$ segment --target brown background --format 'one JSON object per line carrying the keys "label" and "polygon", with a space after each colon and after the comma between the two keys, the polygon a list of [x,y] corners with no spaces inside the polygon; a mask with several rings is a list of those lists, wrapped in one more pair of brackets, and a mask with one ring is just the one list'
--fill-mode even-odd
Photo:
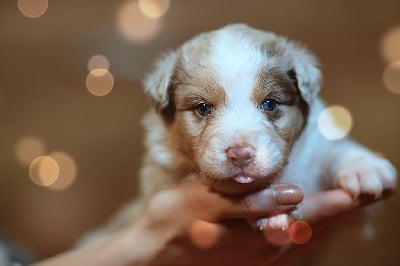
{"label": "brown background", "polygon": [[[400,146],[400,97],[389,93],[383,86],[382,73],[386,65],[381,56],[380,45],[384,33],[390,28],[400,24],[400,0],[370,1],[322,1],[316,0],[298,1],[294,0],[270,1],[208,1],[187,0],[173,1],[169,10],[163,19],[160,33],[148,43],[137,44],[125,40],[118,34],[115,24],[116,11],[123,1],[76,1],[51,1],[47,12],[38,19],[25,18],[18,10],[16,1],[1,1],[0,6],[0,235],[16,242],[32,252],[36,258],[43,258],[71,247],[79,236],[101,224],[124,202],[132,198],[137,191],[136,178],[142,152],[142,131],[139,120],[147,107],[147,102],[141,91],[140,81],[156,57],[199,32],[211,30],[232,22],[244,22],[261,29],[271,30],[301,41],[319,56],[324,74],[323,98],[330,104],[341,104],[350,110],[355,121],[351,136],[374,150],[383,152],[400,170],[400,158],[398,154]],[[370,242],[359,240],[346,224],[337,225],[337,233],[329,250],[323,253],[324,265],[398,265],[400,261],[399,243],[400,237],[400,199],[398,195],[385,202],[385,210],[378,218],[378,237]],[[36,136],[44,141],[49,152],[59,150],[69,153],[77,161],[78,173],[76,182],[67,190],[56,192],[37,186],[30,180],[27,167],[17,162],[15,155],[16,143],[27,135]],[[97,53],[105,55],[110,61],[115,83],[113,91],[105,97],[92,96],[85,88],[88,58]],[[318,250],[312,252],[309,258],[316,256]]]}

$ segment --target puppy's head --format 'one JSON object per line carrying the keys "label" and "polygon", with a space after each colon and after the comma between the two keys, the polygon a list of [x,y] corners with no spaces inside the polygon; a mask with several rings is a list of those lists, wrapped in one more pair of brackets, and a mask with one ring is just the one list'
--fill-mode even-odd
{"label": "puppy's head", "polygon": [[247,26],[235,24],[209,33],[201,34],[161,60],[145,82],[145,89],[162,118],[169,133],[169,148],[178,150],[191,160],[195,170],[215,189],[223,193],[237,194],[259,188],[267,184],[281,173],[287,163],[291,148],[307,122],[308,108],[319,91],[321,78],[313,57],[305,49],[274,34],[253,29]]}

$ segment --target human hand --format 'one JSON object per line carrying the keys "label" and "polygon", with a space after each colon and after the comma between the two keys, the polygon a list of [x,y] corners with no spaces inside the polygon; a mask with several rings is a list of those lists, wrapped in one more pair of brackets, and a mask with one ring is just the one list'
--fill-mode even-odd
{"label": "human hand", "polygon": [[290,242],[287,231],[281,233],[279,241],[274,243],[270,237],[271,229],[267,223],[263,233],[252,230],[244,220],[259,217],[271,217],[284,213],[290,214],[290,224],[299,219],[306,221],[313,228],[323,221],[366,204],[376,201],[378,199],[355,199],[343,190],[339,189],[307,195],[301,203],[302,193],[297,187],[290,185],[276,185],[250,195],[239,197],[225,197],[211,191],[206,187],[199,184],[185,184],[175,189],[161,192],[152,199],[144,216],[147,221],[147,231],[158,231],[159,236],[164,235],[164,239],[168,239],[163,246],[159,245],[159,249],[151,256],[150,265],[165,264],[185,264],[196,265],[213,264],[217,261],[222,266],[224,261],[232,265],[247,265],[249,261],[253,263],[262,262],[264,266],[285,255],[297,240],[296,238],[304,238],[304,235],[294,233]]}
{"label": "human hand", "polygon": [[[271,243],[268,238],[268,226],[264,228],[264,234],[250,228],[245,219],[260,217],[269,217],[283,213],[290,213],[291,224],[297,219],[305,220],[314,228],[332,217],[336,217],[345,212],[376,201],[382,199],[368,198],[353,198],[343,190],[339,189],[311,194],[304,197],[300,189],[292,185],[275,185],[250,195],[230,198],[211,191],[203,184],[183,184],[175,188],[159,192],[150,201],[145,211],[136,222],[129,227],[91,246],[75,249],[40,263],[36,265],[156,265],[164,264],[175,265],[222,265],[226,264],[233,265],[268,265],[282,258],[286,260],[297,259],[303,254],[295,252],[301,249],[305,245],[295,245],[290,241],[275,243]],[[387,193],[383,198],[391,194]]]}
{"label": "human hand", "polygon": [[178,263],[193,264],[207,263],[210,256],[204,256],[204,252],[212,252],[216,258],[223,258],[226,253],[234,250],[240,239],[251,239],[251,245],[256,248],[265,244],[260,233],[252,230],[243,218],[262,217],[293,210],[303,198],[303,193],[298,187],[291,185],[274,185],[249,195],[228,197],[212,191],[209,187],[203,184],[191,182],[182,184],[169,190],[161,191],[152,198],[138,221],[125,236],[132,240],[130,246],[135,247],[138,235],[142,234],[147,240],[152,239],[144,235],[157,236],[153,243],[147,245],[152,248],[142,249],[134,254],[130,253],[134,259],[141,257],[141,261],[136,259],[135,264],[174,264]]}
{"label": "human hand", "polygon": [[[391,193],[385,193],[383,198],[377,199],[369,197],[354,198],[344,190],[338,189],[314,193],[306,196],[302,202],[294,209],[286,211],[280,208],[272,209],[280,204],[273,196],[263,198],[267,195],[275,195],[269,188],[261,192],[245,197],[238,201],[234,198],[232,207],[232,199],[223,198],[227,206],[219,205],[217,199],[215,209],[204,210],[207,202],[200,206],[196,205],[201,196],[211,196],[201,193],[193,197],[194,191],[187,190],[188,195],[194,203],[187,202],[191,209],[190,213],[194,213],[197,218],[201,219],[192,223],[185,234],[173,239],[168,244],[154,259],[151,264],[175,264],[180,263],[194,265],[214,264],[217,260],[219,265],[224,265],[224,261],[230,265],[246,265],[250,262],[254,264],[260,263],[266,265],[286,256],[294,250],[302,249],[302,245],[294,245],[294,243],[305,243],[311,236],[313,230],[324,222],[330,221],[344,213],[382,199],[390,195]],[[297,232],[290,227],[291,235],[288,228],[276,235],[276,229],[267,222],[262,233],[253,230],[242,220],[225,220],[229,218],[245,218],[260,217],[260,208],[259,204],[266,204],[263,215],[275,217],[283,213],[289,214],[289,226],[296,225],[295,221],[300,220],[308,227],[304,231],[304,226]],[[247,211],[243,212],[239,203],[244,202],[250,203]],[[291,188],[293,195],[299,193],[298,189]],[[209,223],[203,220],[217,222],[219,223]],[[214,202],[214,198],[210,197],[210,202]],[[279,185],[270,189],[278,189]],[[180,220],[180,215],[175,217]],[[174,253],[170,254],[172,249]],[[212,195],[218,197],[219,195]]]}
{"label": "human hand", "polygon": [[[209,259],[209,256],[204,256],[203,252],[213,250],[216,259],[227,258],[226,252],[230,252],[230,245],[240,243],[237,239],[250,236],[249,240],[255,237],[259,240],[251,242],[254,247],[264,243],[259,232],[252,231],[242,218],[258,217],[267,216],[277,213],[293,210],[303,198],[303,193],[298,187],[291,185],[275,185],[252,194],[239,197],[226,197],[210,190],[208,186],[200,183],[188,182],[167,190],[161,191],[152,197],[139,218],[130,226],[89,245],[74,249],[36,264],[42,266],[71,265],[154,265],[166,263],[175,264],[191,263],[198,264]],[[216,241],[210,240],[210,232]]]}

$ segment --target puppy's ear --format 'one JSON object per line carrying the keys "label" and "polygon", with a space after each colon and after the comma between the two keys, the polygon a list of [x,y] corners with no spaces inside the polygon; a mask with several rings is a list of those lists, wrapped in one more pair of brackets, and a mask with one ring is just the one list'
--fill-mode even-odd
{"label": "puppy's ear", "polygon": [[321,72],[317,66],[317,61],[313,54],[312,55],[309,51],[297,44],[289,43],[292,60],[293,69],[288,73],[291,78],[295,77],[297,82],[298,87],[303,98],[308,104],[312,103],[313,99],[315,99],[319,91],[321,86],[322,80]]}
{"label": "puppy's ear", "polygon": [[168,113],[170,108],[173,108],[173,103],[171,97],[171,93],[172,79],[174,74],[174,70],[177,62],[177,52],[171,52],[163,57],[157,62],[153,71],[149,73],[144,81],[144,87],[145,93],[149,96],[153,106],[158,112],[162,114],[166,112]]}

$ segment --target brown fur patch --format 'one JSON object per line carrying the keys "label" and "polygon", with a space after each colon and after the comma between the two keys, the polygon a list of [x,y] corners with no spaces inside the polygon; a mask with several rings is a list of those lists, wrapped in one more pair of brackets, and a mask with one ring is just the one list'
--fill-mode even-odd
{"label": "brown fur patch", "polygon": [[289,77],[283,72],[277,68],[274,67],[269,69],[260,71],[257,78],[254,92],[253,99],[256,103],[260,103],[266,99],[272,99],[282,104],[289,105],[294,105],[299,95],[295,86]]}
{"label": "brown fur patch", "polygon": [[305,125],[308,113],[307,109],[307,105],[302,98],[294,80],[293,79],[293,72],[290,76],[285,72],[276,67],[273,67],[265,70],[261,70],[257,77],[256,84],[253,95],[253,100],[259,107],[265,99],[271,99],[277,102],[278,104],[277,108],[272,112],[265,111],[266,115],[270,120],[281,137],[286,141],[290,143],[294,141],[300,134]]}
{"label": "brown fur patch", "polygon": [[176,87],[174,95],[175,100],[176,108],[181,111],[186,110],[195,109],[198,104],[203,103],[209,103],[215,108],[220,105],[225,103],[225,92],[216,82],[211,79],[198,79],[194,78],[189,80],[181,81]]}

